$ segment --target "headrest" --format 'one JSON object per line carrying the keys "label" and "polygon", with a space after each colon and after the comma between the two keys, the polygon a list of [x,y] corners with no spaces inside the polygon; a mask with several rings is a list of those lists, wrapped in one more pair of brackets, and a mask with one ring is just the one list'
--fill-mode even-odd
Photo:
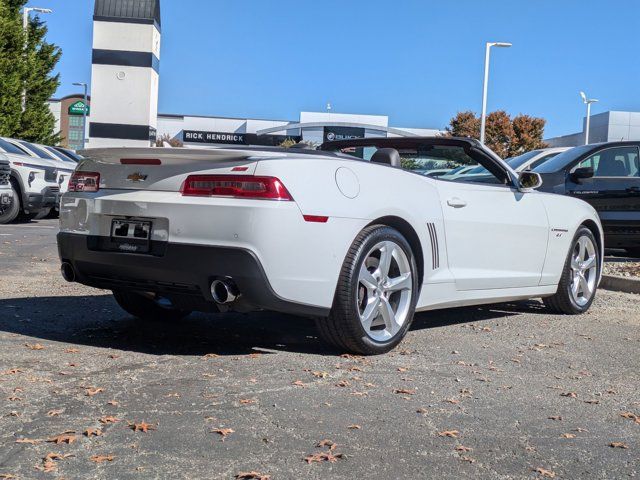
{"label": "headrest", "polygon": [[376,151],[371,158],[370,162],[377,163],[387,164],[395,167],[401,167],[400,154],[396,149],[392,148],[381,148]]}

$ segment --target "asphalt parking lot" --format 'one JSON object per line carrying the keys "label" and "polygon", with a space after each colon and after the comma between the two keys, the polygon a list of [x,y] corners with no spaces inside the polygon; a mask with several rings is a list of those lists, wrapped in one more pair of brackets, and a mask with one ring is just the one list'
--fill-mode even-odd
{"label": "asphalt parking lot", "polygon": [[240,473],[271,475],[271,479],[434,478],[624,478],[640,474],[640,296],[601,291],[587,316],[550,316],[537,301],[419,314],[405,342],[393,353],[371,359],[343,355],[323,347],[310,320],[267,313],[244,315],[193,315],[179,324],[154,325],[129,318],[106,292],[66,283],[60,277],[55,242],[57,221],[47,220],[0,228],[0,478],[233,478]]}

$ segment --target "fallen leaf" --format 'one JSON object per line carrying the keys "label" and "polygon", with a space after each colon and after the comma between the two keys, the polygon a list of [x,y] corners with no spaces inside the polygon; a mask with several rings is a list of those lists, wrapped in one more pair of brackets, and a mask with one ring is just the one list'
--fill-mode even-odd
{"label": "fallen leaf", "polygon": [[585,400],[584,403],[591,404],[600,404],[600,400]]}
{"label": "fallen leaf", "polygon": [[560,416],[552,416],[548,417],[548,419],[556,421],[561,421],[562,419],[562,417]]}
{"label": "fallen leaf", "polygon": [[340,387],[346,387],[350,386],[350,383],[346,380],[342,380],[335,384],[335,386]]}
{"label": "fallen leaf", "polygon": [[87,428],[83,433],[86,437],[99,436],[101,436],[103,433],[104,432],[100,429],[94,428]]}
{"label": "fallen leaf", "polygon": [[398,394],[402,394],[413,395],[415,394],[415,390],[407,389],[395,389],[394,388],[393,393]]}
{"label": "fallen leaf", "polygon": [[323,447],[327,446],[331,449],[329,450],[334,450],[337,446],[334,442],[328,439],[323,439],[315,446],[319,447]]}
{"label": "fallen leaf", "polygon": [[16,443],[32,444],[33,445],[38,444],[42,441],[38,439],[20,438],[18,439],[16,439]]}
{"label": "fallen leaf", "polygon": [[42,345],[38,343],[34,344],[30,344],[26,343],[25,346],[30,349],[33,350],[43,350],[45,347]]}
{"label": "fallen leaf", "polygon": [[625,418],[630,419],[636,421],[634,422],[640,424],[640,416],[637,415],[631,412],[624,412],[620,414],[623,418]]}
{"label": "fallen leaf", "polygon": [[143,421],[139,423],[129,423],[129,427],[135,432],[142,431],[140,432],[146,433],[150,430],[156,430],[156,426],[147,423]]}
{"label": "fallen leaf", "polygon": [[451,430],[449,431],[444,431],[438,432],[438,434],[440,437],[444,437],[457,438],[459,431],[455,430]]}
{"label": "fallen leaf", "polygon": [[576,398],[577,396],[578,395],[574,392],[564,392],[559,395],[563,397]]}
{"label": "fallen leaf", "polygon": [[79,353],[80,350],[76,348],[68,348],[63,352],[68,353]]}
{"label": "fallen leaf", "polygon": [[58,444],[64,443],[68,444],[72,444],[77,438],[74,431],[68,431],[48,439],[47,442]]}
{"label": "fallen leaf", "polygon": [[347,429],[356,430],[357,428],[357,430],[361,429],[361,426],[356,424],[352,424],[352,425],[347,426]]}
{"label": "fallen leaf", "polygon": [[405,367],[398,367],[397,370],[399,372],[407,372],[409,369]]}
{"label": "fallen leaf", "polygon": [[47,416],[53,417],[55,416],[59,416],[63,411],[62,409],[58,410],[51,410],[47,412]]}
{"label": "fallen leaf", "polygon": [[220,440],[224,441],[229,434],[236,432],[232,429],[228,428],[218,428],[220,429],[215,429],[211,432],[216,433],[218,433],[223,438]]}
{"label": "fallen leaf", "polygon": [[41,470],[46,473],[52,472],[57,470],[57,465],[55,461],[58,460],[62,460],[72,455],[70,454],[66,454],[48,453],[43,459],[43,463],[42,467],[37,467]]}
{"label": "fallen leaf", "polygon": [[119,404],[119,402],[114,400],[111,400],[106,403],[109,405],[114,406],[118,406]]}
{"label": "fallen leaf", "polygon": [[240,399],[239,402],[241,404],[245,405],[252,404],[253,404],[257,401],[254,399]]}
{"label": "fallen leaf", "polygon": [[241,472],[235,475],[236,480],[270,480],[271,476],[269,475],[264,475],[260,473],[255,471],[250,471],[252,472]]}
{"label": "fallen leaf", "polygon": [[220,356],[217,354],[213,353],[209,353],[205,355],[204,354],[204,358],[217,358]]}
{"label": "fallen leaf", "polygon": [[0,473],[0,479],[7,480],[17,479],[17,477],[15,475],[6,473]]}
{"label": "fallen leaf", "polygon": [[561,438],[572,439],[576,437],[576,435],[572,433],[564,433],[560,435]]}
{"label": "fallen leaf", "polygon": [[114,460],[115,456],[110,454],[111,455],[94,455],[90,457],[90,460],[96,463],[111,462]]}
{"label": "fallen leaf", "polygon": [[555,478],[556,475],[555,472],[542,468],[538,467],[533,470],[536,474],[537,473],[543,477],[548,478]]}
{"label": "fallen leaf", "polygon": [[292,386],[293,385],[301,387],[305,387],[305,385],[301,380],[297,380],[293,382],[292,381]]}
{"label": "fallen leaf", "polygon": [[118,422],[119,420],[118,418],[111,416],[104,416],[99,419],[99,422],[103,424],[110,424]]}
{"label": "fallen leaf", "polygon": [[329,376],[328,372],[320,371],[314,371],[312,372],[311,372],[314,377],[319,378],[325,378],[329,377]]}
{"label": "fallen leaf", "polygon": [[453,404],[459,404],[460,402],[461,401],[453,398],[449,399],[445,399],[445,403],[446,402]]}
{"label": "fallen leaf", "polygon": [[610,447],[615,448],[628,449],[629,447],[625,443],[621,442],[613,442],[609,444]]}
{"label": "fallen leaf", "polygon": [[13,368],[2,372],[0,372],[0,375],[11,375],[19,373],[23,371],[17,368]]}
{"label": "fallen leaf", "polygon": [[331,463],[335,463],[339,459],[344,458],[344,455],[339,453],[338,454],[334,454],[330,451],[324,452],[319,453],[311,454],[303,459],[309,464],[316,462],[320,463],[324,461],[327,461]]}
{"label": "fallen leaf", "polygon": [[459,445],[455,447],[455,450],[459,452],[469,452],[473,450],[472,448],[461,445]]}
{"label": "fallen leaf", "polygon": [[85,390],[85,395],[88,396],[93,396],[99,393],[104,392],[104,389],[99,387],[98,388],[94,388],[90,387]]}
{"label": "fallen leaf", "polygon": [[470,457],[466,456],[460,456],[460,459],[469,463],[471,463],[471,464],[476,462],[476,460]]}

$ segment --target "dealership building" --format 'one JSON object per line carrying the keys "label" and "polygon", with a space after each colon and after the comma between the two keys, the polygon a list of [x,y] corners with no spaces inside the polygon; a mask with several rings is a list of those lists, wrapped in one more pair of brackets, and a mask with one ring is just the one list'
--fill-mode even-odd
{"label": "dealership building", "polygon": [[[612,111],[602,113],[590,116],[589,139],[588,143],[594,143],[633,140],[640,141],[640,112]],[[583,128],[582,132],[546,139],[544,141],[552,147],[571,147],[585,144],[586,116],[583,120]]]}

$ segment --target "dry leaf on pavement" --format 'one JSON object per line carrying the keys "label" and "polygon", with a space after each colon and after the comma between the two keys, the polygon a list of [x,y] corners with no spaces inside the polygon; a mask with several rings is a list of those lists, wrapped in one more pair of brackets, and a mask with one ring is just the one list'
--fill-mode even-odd
{"label": "dry leaf on pavement", "polygon": [[613,442],[608,445],[612,448],[616,448],[627,449],[629,448],[628,445],[622,442]]}
{"label": "dry leaf on pavement", "polygon": [[16,443],[32,444],[33,445],[40,443],[43,440],[36,439],[22,438],[18,438],[20,439],[16,439]]}
{"label": "dry leaf on pavement", "polygon": [[438,431],[438,435],[441,437],[457,438],[459,431],[457,430],[453,430],[445,431],[447,430],[439,432]]}
{"label": "dry leaf on pavement", "polygon": [[218,433],[222,437],[221,441],[225,440],[227,436],[235,432],[233,429],[229,428],[220,428],[212,430],[213,433]]}
{"label": "dry leaf on pavement", "polygon": [[115,423],[119,421],[119,419],[113,416],[104,416],[99,419],[99,422],[103,424],[110,424]]}
{"label": "dry leaf on pavement", "polygon": [[85,395],[88,396],[93,396],[101,392],[104,392],[104,389],[99,387],[98,388],[94,388],[90,387],[86,389],[85,390]]}
{"label": "dry leaf on pavement", "polygon": [[140,432],[146,433],[150,430],[156,430],[156,426],[143,421],[139,423],[135,423],[131,422],[129,423],[129,427],[135,432],[141,431]]}
{"label": "dry leaf on pavement", "polygon": [[533,470],[536,474],[537,473],[543,477],[548,478],[555,478],[556,474],[553,471],[538,467]]}
{"label": "dry leaf on pavement", "polygon": [[26,343],[25,346],[30,349],[33,350],[43,350],[45,347],[42,345],[38,343],[34,344],[30,344]]}
{"label": "dry leaf on pavement", "polygon": [[115,456],[113,455],[94,455],[90,457],[90,460],[96,463],[111,462],[114,460]]}
{"label": "dry leaf on pavement", "polygon": [[93,428],[87,428],[83,433],[86,437],[99,436],[101,436],[103,433],[101,429]]}
{"label": "dry leaf on pavement", "polygon": [[338,454],[334,454],[330,451],[326,452],[322,452],[308,455],[303,459],[309,464],[316,462],[320,463],[326,461],[333,463],[337,462],[338,459],[344,458],[344,455],[339,453]]}
{"label": "dry leaf on pavement", "polygon": [[77,438],[74,431],[68,431],[48,439],[47,442],[58,444],[64,443],[69,444],[73,443]]}
{"label": "dry leaf on pavement", "polygon": [[260,473],[255,471],[250,471],[252,472],[241,472],[235,475],[236,480],[270,480],[272,476],[268,475],[264,475]]}
{"label": "dry leaf on pavement", "polygon": [[398,394],[414,395],[415,394],[415,390],[407,389],[394,389],[393,393]]}

